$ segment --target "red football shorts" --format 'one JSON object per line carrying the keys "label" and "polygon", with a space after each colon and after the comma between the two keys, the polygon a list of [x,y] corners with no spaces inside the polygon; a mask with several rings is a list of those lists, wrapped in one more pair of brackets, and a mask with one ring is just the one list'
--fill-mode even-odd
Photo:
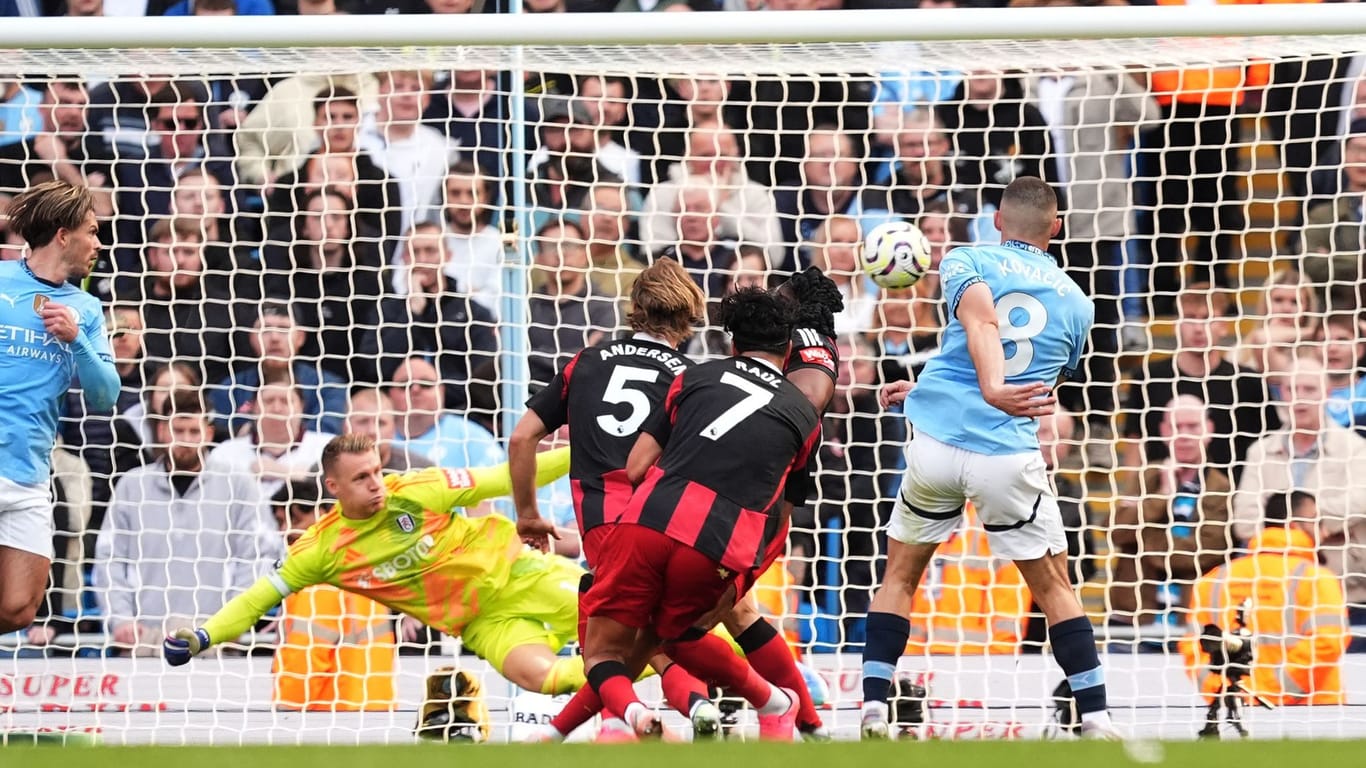
{"label": "red football shorts", "polygon": [[786,550],[788,526],[784,526],[769,544],[763,554],[763,559],[757,567],[739,575],[736,581],[737,589],[735,597],[737,602],[747,594],[767,571]]}
{"label": "red football shorts", "polygon": [[590,617],[609,618],[636,629],[652,628],[662,641],[677,638],[713,609],[736,581],[737,575],[694,549],[650,528],[632,523],[618,523],[601,543],[593,585],[581,602],[581,609]]}
{"label": "red football shorts", "polygon": [[594,571],[599,562],[599,553],[603,542],[612,528],[615,527],[615,523],[606,523],[594,527],[582,535],[581,550],[582,557],[590,572]]}

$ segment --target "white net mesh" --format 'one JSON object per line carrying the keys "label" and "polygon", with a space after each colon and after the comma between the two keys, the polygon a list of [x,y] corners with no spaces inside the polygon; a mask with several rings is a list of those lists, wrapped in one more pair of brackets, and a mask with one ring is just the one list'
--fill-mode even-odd
{"label": "white net mesh", "polygon": [[[1319,706],[1248,713],[1255,735],[1362,735],[1366,663],[1344,654],[1350,619],[1366,621],[1366,565],[1359,548],[1366,511],[1366,390],[1360,386],[1362,198],[1366,191],[1366,35],[1287,37],[710,45],[348,48],[38,49],[5,50],[0,81],[0,202],[47,177],[82,181],[96,190],[105,251],[90,287],[104,302],[124,388],[114,413],[92,413],[71,397],[54,457],[57,532],[51,585],[33,628],[1,639],[0,729],[97,728],[111,741],[399,741],[411,739],[429,671],[452,663],[482,676],[499,741],[538,707],[452,639],[337,591],[304,592],[219,655],[172,672],[156,657],[165,631],[201,623],[278,559],[291,518],[282,503],[306,491],[327,436],[346,429],[380,433],[389,466],[483,467],[504,460],[512,381],[536,390],[579,348],[621,328],[635,271],[667,253],[683,261],[710,297],[815,263],[840,283],[847,309],[836,320],[846,364],[825,430],[817,501],[796,516],[789,554],[760,599],[828,688],[826,717],[843,736],[854,732],[863,623],[900,477],[906,416],[877,408],[879,383],[913,376],[936,352],[944,315],[934,275],[909,291],[882,293],[856,275],[855,247],[869,227],[892,218],[917,222],[938,249],[997,241],[991,213],[1011,178],[1038,174],[1054,183],[1066,202],[1057,256],[1098,305],[1085,381],[1061,389],[1068,414],[1041,429],[1069,531],[1073,578],[1102,639],[1115,718],[1138,733],[1186,738],[1204,723],[1204,702],[1179,646],[1192,623],[1228,626],[1246,594],[1258,657],[1249,685],[1279,703]],[[922,585],[904,670],[931,673],[928,736],[991,738],[1045,733],[1059,674],[1045,652],[1042,615],[974,528],[941,549]],[[202,471],[169,477],[161,455],[194,450],[195,435],[169,435],[158,413],[181,386],[203,390],[217,419]],[[1311,553],[1267,554],[1281,535],[1263,533],[1268,499],[1292,489],[1318,497]],[[572,528],[568,485],[546,492],[541,508]],[[522,244],[530,257],[528,299],[508,295]],[[698,359],[725,351],[714,329],[686,348]],[[0,253],[18,259],[25,247],[7,232]],[[519,131],[527,144],[526,173],[511,152]],[[513,67],[527,73],[514,109]],[[1291,520],[1312,515],[1295,499]]]}

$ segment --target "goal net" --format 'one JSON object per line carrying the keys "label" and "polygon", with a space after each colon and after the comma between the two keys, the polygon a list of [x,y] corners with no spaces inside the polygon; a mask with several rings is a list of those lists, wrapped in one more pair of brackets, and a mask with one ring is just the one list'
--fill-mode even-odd
{"label": "goal net", "polygon": [[[177,669],[159,658],[165,633],[201,624],[275,564],[326,498],[314,475],[327,437],[348,430],[376,434],[389,470],[435,465],[454,471],[500,463],[522,404],[583,346],[625,330],[630,286],[641,267],[667,255],[683,263],[713,304],[736,285],[771,284],[812,265],[839,283],[846,307],[835,319],[843,362],[819,457],[818,493],[795,517],[786,556],[758,589],[759,602],[802,658],[837,737],[856,735],[865,613],[881,568],[910,430],[905,414],[877,406],[880,384],[914,377],[937,354],[946,311],[934,273],[909,290],[881,291],[858,271],[859,242],[872,225],[896,219],[918,224],[936,251],[999,242],[993,216],[1011,179],[1041,175],[1060,193],[1062,224],[1054,254],[1097,306],[1082,378],[1058,388],[1063,414],[1040,422],[1041,443],[1069,534],[1068,568],[1098,636],[1115,720],[1136,734],[1188,739],[1206,724],[1206,695],[1231,678],[1282,707],[1244,711],[1254,737],[1366,735],[1366,657],[1343,652],[1366,620],[1366,455],[1361,273],[1366,162],[1366,27],[1350,6],[596,15],[6,20],[0,31],[0,212],[22,189],[55,176],[93,188],[105,247],[88,288],[101,299],[124,389],[113,412],[94,413],[72,394],[53,456],[56,560],[34,627],[0,638],[0,731],[95,731],[114,742],[408,742],[440,668],[457,667],[481,681],[494,741],[508,740],[558,707],[477,658],[523,636],[570,656],[574,628],[512,598],[544,634],[458,638],[366,600],[326,589],[302,591],[237,638]],[[1056,684],[1044,620],[1014,568],[995,557],[970,511],[964,528],[938,551],[920,586],[902,673],[928,690],[898,703],[901,725],[921,738],[1041,737],[1054,732]],[[1254,655],[1248,675],[1220,675],[1196,640],[1205,623],[1235,636],[1243,620]],[[1002,317],[1007,355],[1019,355],[1046,319],[1015,311]],[[564,480],[542,490],[541,512],[573,530],[572,490]],[[211,409],[211,434],[165,415],[198,392]],[[727,353],[725,334],[709,325],[684,347],[697,360]],[[0,258],[21,259],[26,249],[0,215]],[[417,543],[362,581],[426,556]],[[511,515],[507,499],[455,513]]]}

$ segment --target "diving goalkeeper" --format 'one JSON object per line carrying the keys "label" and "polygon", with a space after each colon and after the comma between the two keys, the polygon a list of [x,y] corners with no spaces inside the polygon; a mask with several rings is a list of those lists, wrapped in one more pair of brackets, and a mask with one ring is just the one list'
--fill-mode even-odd
{"label": "diving goalkeeper", "polygon": [[[507,465],[459,470],[432,468],[386,477],[372,437],[349,434],[332,439],[323,451],[321,462],[326,489],[339,501],[292,545],[283,564],[226,605],[199,629],[181,629],[164,641],[164,655],[170,666],[182,665],[214,643],[236,639],[291,593],[322,582],[367,597],[456,637],[514,685],[552,695],[574,691],[586,684],[581,656],[559,657],[556,652],[577,635],[577,588],[584,571],[570,560],[525,548],[513,522],[499,515],[470,518],[455,511],[511,492]],[[566,447],[537,456],[537,485],[543,485],[568,473],[570,452]]]}

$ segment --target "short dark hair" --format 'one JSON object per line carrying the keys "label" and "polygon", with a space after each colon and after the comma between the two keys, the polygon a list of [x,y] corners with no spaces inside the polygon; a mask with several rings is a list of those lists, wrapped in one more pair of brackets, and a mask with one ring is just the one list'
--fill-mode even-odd
{"label": "short dark hair", "polygon": [[586,231],[584,227],[580,222],[573,219],[559,217],[555,217],[543,224],[535,233],[535,239],[538,243],[547,240],[545,233],[553,229],[558,229],[563,231],[572,229],[576,234],[577,238],[581,240],[586,240]]}
{"label": "short dark hair", "polygon": [[1000,210],[1013,235],[1032,237],[1043,237],[1051,234],[1050,229],[1058,211],[1058,200],[1055,190],[1043,180],[1036,177],[1023,176],[1015,179],[1008,185],[1002,194]]}
{"label": "short dark hair", "polygon": [[289,319],[292,322],[297,322],[292,305],[285,299],[273,298],[267,298],[260,303],[257,313],[257,322],[267,317],[281,317]]}
{"label": "short dark hair", "polygon": [[160,416],[168,420],[176,416],[199,417],[205,417],[209,412],[201,389],[180,387],[173,390],[162,406]]}
{"label": "short dark hair", "polygon": [[94,208],[94,198],[88,187],[59,179],[53,179],[33,186],[13,198],[8,207],[9,228],[26,241],[32,249],[39,249],[51,243],[61,228],[74,231],[82,227],[87,216]]}
{"label": "short dark hair", "polygon": [[1265,500],[1264,525],[1268,527],[1285,527],[1293,517],[1293,512],[1307,504],[1316,504],[1316,497],[1307,492],[1295,490],[1291,491],[1274,493]]}
{"label": "short dark hair", "polygon": [[333,84],[329,84],[322,89],[315,98],[313,104],[315,114],[326,107],[331,102],[350,102],[359,109],[359,97],[355,92],[346,87]]}
{"label": "short dark hair", "polygon": [[795,301],[785,296],[757,287],[740,289],[725,296],[720,305],[719,319],[724,329],[731,334],[734,349],[737,354],[748,352],[761,352],[779,354],[786,352],[790,343],[796,309]]}
{"label": "short dark hair", "polygon": [[161,244],[165,241],[196,239],[202,242],[204,238],[204,231],[200,219],[189,216],[178,216],[174,217],[162,217],[157,219],[149,231],[147,239],[148,244]]}
{"label": "short dark hair", "polygon": [[[188,101],[196,102],[202,110],[212,98],[207,85],[201,81],[195,80],[177,80],[165,84],[152,95],[149,102],[152,107],[173,106]],[[217,0],[194,0],[195,4],[209,8],[208,4]]]}
{"label": "short dark hair", "polygon": [[335,501],[325,490],[319,476],[311,475],[305,478],[294,479],[283,485],[272,496],[270,500],[271,505],[277,507],[285,507],[293,505],[312,508],[326,505]]}

